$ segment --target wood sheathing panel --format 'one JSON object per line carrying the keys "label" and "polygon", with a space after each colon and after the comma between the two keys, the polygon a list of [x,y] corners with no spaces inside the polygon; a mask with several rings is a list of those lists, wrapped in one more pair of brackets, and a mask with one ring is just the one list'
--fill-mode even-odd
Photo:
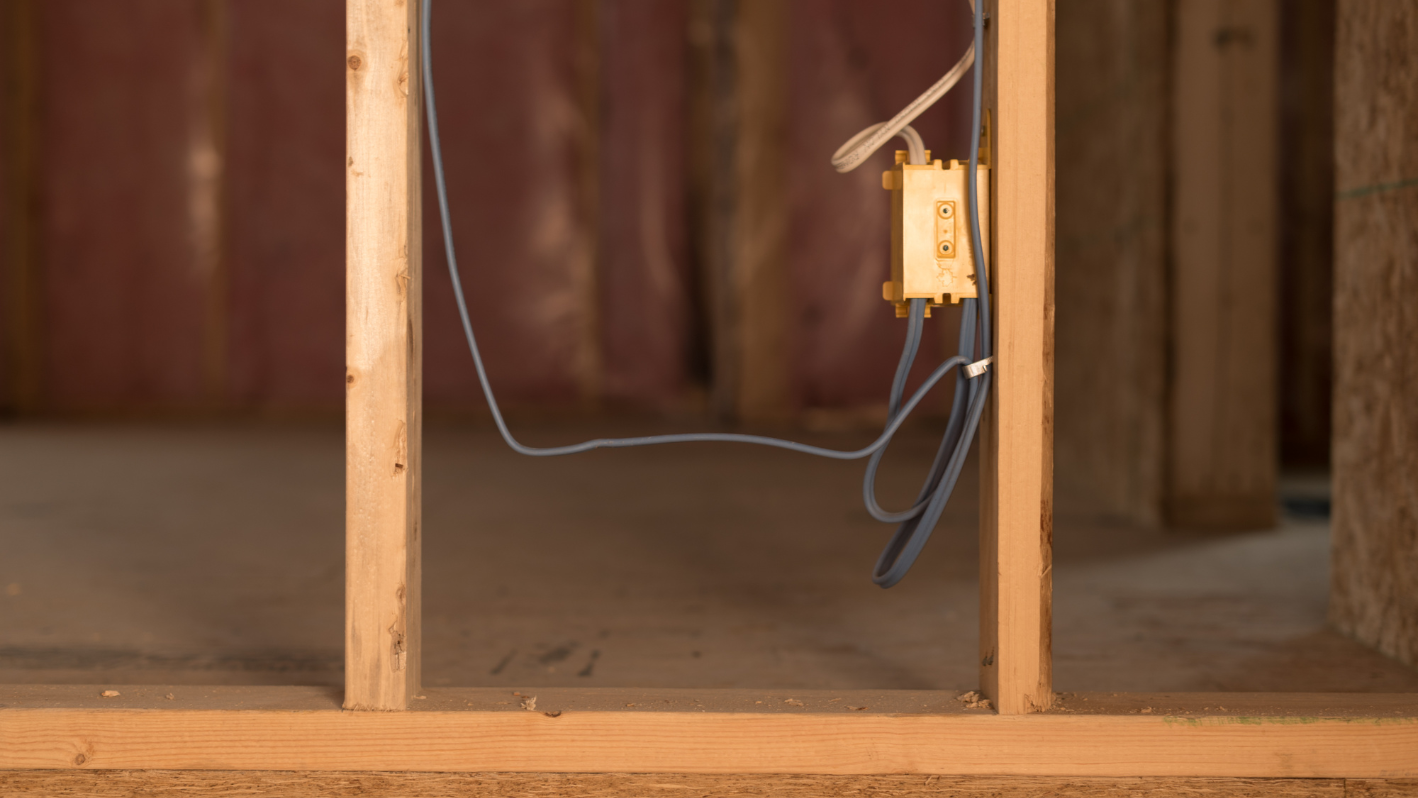
{"label": "wood sheathing panel", "polygon": [[1336,259],[1335,290],[1336,362],[1332,621],[1350,634],[1409,664],[1418,664],[1418,487],[1418,302],[1418,5],[1380,0],[1346,0],[1339,5],[1336,53]]}
{"label": "wood sheathing panel", "polygon": [[1166,329],[1165,303],[1168,40],[1168,4],[1116,0],[1060,0],[1057,19],[1057,194],[1056,457],[1060,495],[1087,501],[1101,511],[1145,524],[1160,520],[1163,487]]}

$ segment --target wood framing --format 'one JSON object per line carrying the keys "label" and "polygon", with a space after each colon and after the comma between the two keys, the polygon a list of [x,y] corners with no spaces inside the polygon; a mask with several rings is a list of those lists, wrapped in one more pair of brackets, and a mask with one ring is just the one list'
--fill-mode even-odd
{"label": "wood framing", "polygon": [[419,3],[402,0],[347,0],[346,105],[347,109],[346,488],[346,566],[345,707],[350,709],[403,710],[418,688],[420,673],[420,495],[422,315],[421,310],[420,100],[418,22]]}
{"label": "wood framing", "polygon": [[1278,204],[1277,159],[1279,9],[1275,0],[1192,0],[1176,4],[1174,73],[1172,347],[1167,515],[1176,526],[1240,529],[1268,528],[1275,523],[1275,494],[1278,466],[1276,379],[1276,264]]}
{"label": "wood framing", "polygon": [[777,798],[818,798],[843,795],[867,795],[894,798],[1047,798],[1142,798],[1146,796],[1206,798],[1409,798],[1418,794],[1418,782],[1407,780],[1338,779],[1272,779],[1117,777],[1111,778],[972,776],[947,778],[912,775],[856,776],[752,774],[576,774],[379,772],[183,771],[13,771],[0,773],[0,792],[9,795],[83,795],[89,798],[183,798],[201,794],[254,796],[279,795],[288,798],[377,795],[381,798],[462,798],[466,796],[556,795],[560,798],[619,798],[644,795],[749,796],[771,795]]}
{"label": "wood framing", "polygon": [[[1418,778],[1418,695],[1306,694],[1054,694],[1051,677],[1054,186],[1054,0],[989,0],[989,41],[983,65],[992,124],[995,344],[994,393],[982,440],[981,685],[995,708],[970,707],[952,691],[795,691],[793,699],[765,701],[761,690],[544,689],[533,694],[492,688],[420,690],[421,214],[418,0],[346,0],[347,160],[347,492],[345,689],[286,687],[10,686],[0,702],[0,770],[92,769],[763,774],[915,774],[955,776],[1379,779]],[[759,52],[787,24],[776,5],[750,11]],[[783,231],[760,219],[752,255],[777,251]],[[781,191],[766,189],[742,207],[769,209]],[[1274,0],[1247,0],[1272,11]]]}
{"label": "wood framing", "polygon": [[792,403],[788,363],[789,342],[788,229],[787,191],[788,101],[787,47],[791,14],[784,0],[757,0],[747,3],[701,0],[691,5],[692,26],[706,35],[693,38],[691,169],[696,214],[697,256],[702,266],[706,313],[710,319],[711,403],[715,415],[749,421],[782,420],[790,416]]}
{"label": "wood framing", "polygon": [[1411,57],[1418,42],[1418,6],[1370,0],[1351,0],[1340,5],[1337,41],[1336,175],[1335,320],[1336,389],[1333,461],[1335,505],[1332,530],[1330,619],[1339,629],[1411,666],[1418,667],[1418,491],[1418,349],[1418,315],[1412,311],[1418,295],[1418,144],[1418,63]]}
{"label": "wood framing", "polygon": [[1051,627],[1053,344],[1053,96],[1054,0],[995,0],[992,9],[986,57],[994,122],[992,159],[994,179],[992,290],[994,294],[995,356],[993,393],[981,445],[981,688],[1004,715],[1047,709],[1052,700],[1050,637]]}
{"label": "wood framing", "polygon": [[[160,691],[102,705],[97,688],[48,688],[49,696],[16,701],[0,713],[0,769],[97,768],[561,772],[640,772],[1122,776],[1312,777],[1396,778],[1418,776],[1418,700],[1411,696],[1267,696],[1262,694],[1150,695],[1120,700],[1107,694],[1073,696],[1067,710],[1015,716],[962,708],[952,694],[893,691],[873,697],[883,711],[855,711],[802,691],[804,709],[765,711],[739,690],[541,690],[536,712],[523,710],[504,690],[430,690],[411,712],[341,712],[330,690],[319,688],[201,688],[204,696],[182,699],[183,710],[153,709],[168,702]],[[1346,701],[1363,704],[1369,718],[1331,708]],[[1220,700],[1232,708],[1225,715],[1201,714]],[[623,709],[631,692],[645,709]],[[1157,714],[1140,714],[1137,704],[1158,708]],[[667,696],[665,703],[644,700],[643,695]]]}

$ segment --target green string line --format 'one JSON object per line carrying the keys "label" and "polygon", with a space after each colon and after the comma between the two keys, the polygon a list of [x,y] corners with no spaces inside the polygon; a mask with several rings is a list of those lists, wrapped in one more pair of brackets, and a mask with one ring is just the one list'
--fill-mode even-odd
{"label": "green string line", "polygon": [[1336,193],[1336,199],[1341,200],[1351,199],[1418,186],[1418,177],[1389,183],[1382,183],[1351,189]]}

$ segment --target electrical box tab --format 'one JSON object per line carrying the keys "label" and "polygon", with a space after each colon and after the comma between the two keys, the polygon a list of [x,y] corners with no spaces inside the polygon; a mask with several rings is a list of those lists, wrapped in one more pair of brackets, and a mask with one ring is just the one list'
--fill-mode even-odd
{"label": "electrical box tab", "polygon": [[[909,299],[923,298],[928,300],[927,315],[930,307],[977,297],[977,267],[971,240],[968,178],[969,164],[952,159],[948,165],[939,160],[931,161],[927,150],[925,165],[907,164],[907,152],[897,151],[895,166],[882,175],[883,188],[891,192],[891,280],[883,284],[883,299],[895,303],[897,317],[906,317]],[[977,186],[980,209],[979,216],[984,252],[989,240],[989,168],[983,162],[979,167]]]}

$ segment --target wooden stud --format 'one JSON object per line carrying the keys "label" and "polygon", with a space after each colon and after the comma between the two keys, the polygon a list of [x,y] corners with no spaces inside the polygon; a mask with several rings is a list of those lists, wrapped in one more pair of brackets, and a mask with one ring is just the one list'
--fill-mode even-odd
{"label": "wooden stud", "polygon": [[787,267],[789,204],[787,193],[788,47],[790,11],[786,0],[756,0],[738,3],[736,36],[737,116],[738,125],[733,176],[736,189],[732,281],[737,313],[735,335],[740,371],[737,381],[737,416],[750,420],[783,419],[789,412],[788,321],[791,317]]}
{"label": "wooden stud", "polygon": [[420,98],[417,0],[347,0],[347,150],[346,601],[345,708],[400,711],[417,691],[420,677],[420,493],[422,317],[421,305]]}
{"label": "wooden stud", "polygon": [[1176,526],[1252,529],[1273,526],[1278,463],[1276,387],[1276,277],[1278,62],[1277,44],[1279,17],[1276,0],[1190,0],[1177,4],[1174,82],[1174,189],[1172,305],[1173,367],[1170,396],[1168,518]]}
{"label": "wooden stud", "polygon": [[787,362],[788,330],[786,151],[788,5],[782,0],[737,3],[732,0],[699,0],[691,6],[691,27],[705,35],[692,37],[691,166],[694,211],[693,244],[701,267],[712,386],[710,402],[715,414],[727,418],[782,419],[791,411]]}
{"label": "wooden stud", "polygon": [[1052,703],[1051,652],[1052,447],[1054,154],[1053,149],[1053,88],[1054,0],[996,0],[991,6],[985,69],[990,83],[986,98],[994,111],[993,261],[990,266],[994,299],[995,359],[991,405],[981,440],[981,687],[1003,715],[1040,711]]}

